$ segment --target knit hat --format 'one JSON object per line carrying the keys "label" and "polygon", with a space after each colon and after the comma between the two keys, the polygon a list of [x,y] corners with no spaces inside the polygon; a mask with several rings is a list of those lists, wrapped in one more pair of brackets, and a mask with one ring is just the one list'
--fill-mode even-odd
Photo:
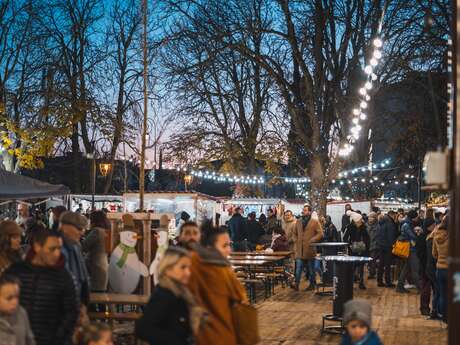
{"label": "knit hat", "polygon": [[84,216],[79,213],[75,212],[67,211],[63,213],[62,214],[60,218],[60,223],[63,224],[71,225],[75,227],[80,230],[85,230],[88,226],[88,219]]}
{"label": "knit hat", "polygon": [[415,210],[410,210],[407,214],[408,218],[412,220],[413,219],[417,218],[418,216],[418,212]]}
{"label": "knit hat", "polygon": [[371,329],[372,315],[372,309],[371,305],[367,300],[359,299],[354,299],[345,303],[344,307],[343,320],[345,325],[352,321],[357,320],[364,322]]}
{"label": "knit hat", "polygon": [[350,211],[348,211],[347,214],[351,219],[354,223],[356,223],[360,221],[362,221],[363,218],[362,215],[356,212]]}

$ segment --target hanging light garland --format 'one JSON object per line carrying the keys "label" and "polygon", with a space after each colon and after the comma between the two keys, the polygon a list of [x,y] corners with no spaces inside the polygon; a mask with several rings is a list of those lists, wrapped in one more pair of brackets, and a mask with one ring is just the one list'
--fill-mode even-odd
{"label": "hanging light garland", "polygon": [[339,155],[344,156],[348,156],[353,151],[355,142],[360,138],[360,133],[362,129],[361,122],[367,120],[367,115],[366,110],[371,99],[369,92],[373,87],[373,82],[377,80],[378,78],[374,72],[382,57],[382,52],[383,42],[380,37],[376,37],[373,41],[374,50],[367,64],[364,69],[364,73],[366,74],[366,80],[365,82],[358,91],[360,99],[359,107],[354,108],[352,111],[352,120],[353,126],[351,126],[350,131],[347,137],[347,142],[339,150]]}
{"label": "hanging light garland", "polygon": [[254,184],[252,185],[261,184],[265,184],[265,178],[261,176],[241,175],[231,175],[227,173],[219,173],[207,171],[198,171],[192,170],[190,173],[191,175],[196,177],[201,178],[208,180],[212,180],[218,182],[236,183],[245,184]]}

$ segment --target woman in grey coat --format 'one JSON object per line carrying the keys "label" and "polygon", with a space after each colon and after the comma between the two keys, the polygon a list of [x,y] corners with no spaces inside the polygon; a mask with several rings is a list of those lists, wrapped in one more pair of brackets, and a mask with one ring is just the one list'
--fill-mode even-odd
{"label": "woman in grey coat", "polygon": [[108,258],[105,246],[107,234],[110,228],[110,224],[105,213],[102,211],[93,211],[90,216],[90,229],[82,242],[82,249],[86,256],[86,263],[91,282],[91,291],[96,292],[104,292],[107,290],[108,280]]}

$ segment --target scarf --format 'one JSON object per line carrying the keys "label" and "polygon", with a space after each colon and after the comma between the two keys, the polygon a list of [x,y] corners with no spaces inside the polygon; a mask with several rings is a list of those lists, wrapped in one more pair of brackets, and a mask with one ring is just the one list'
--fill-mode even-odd
{"label": "scarf", "polygon": [[120,243],[119,246],[119,247],[122,251],[122,255],[119,259],[116,264],[119,268],[122,268],[125,264],[127,260],[128,255],[136,252],[134,247],[130,247],[124,244]]}
{"label": "scarf", "polygon": [[304,230],[305,228],[308,224],[311,218],[311,216],[302,216],[302,223]]}
{"label": "scarf", "polygon": [[206,321],[208,316],[208,312],[203,308],[196,303],[195,299],[187,287],[183,285],[164,275],[159,278],[159,283],[158,285],[172,292],[176,297],[184,300],[188,306],[190,322],[190,326],[193,334],[197,334],[200,328]]}

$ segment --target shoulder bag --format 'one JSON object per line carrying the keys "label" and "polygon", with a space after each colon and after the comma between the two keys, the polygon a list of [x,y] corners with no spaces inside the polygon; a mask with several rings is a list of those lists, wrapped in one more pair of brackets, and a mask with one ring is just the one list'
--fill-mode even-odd
{"label": "shoulder bag", "polygon": [[234,302],[232,306],[232,313],[233,323],[235,330],[238,345],[253,345],[257,344],[260,340],[259,330],[258,325],[258,314],[257,309],[250,305],[238,302]]}

